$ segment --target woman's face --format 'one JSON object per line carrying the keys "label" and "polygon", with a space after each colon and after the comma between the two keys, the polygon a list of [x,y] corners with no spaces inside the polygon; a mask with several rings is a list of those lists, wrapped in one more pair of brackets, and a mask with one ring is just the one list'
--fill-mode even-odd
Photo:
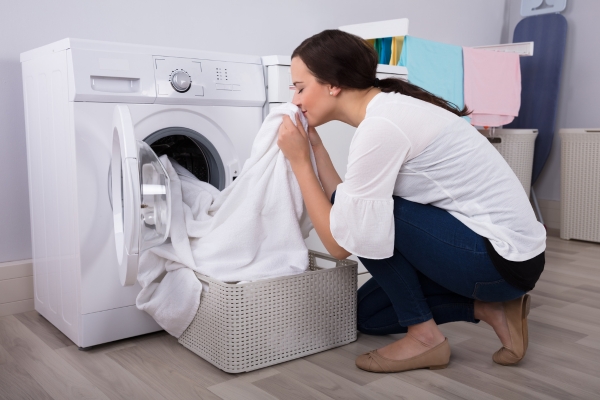
{"label": "woman's face", "polygon": [[292,81],[295,87],[295,92],[293,98],[292,103],[299,107],[307,119],[309,126],[316,127],[332,120],[331,116],[335,106],[335,96],[329,94],[332,90],[331,85],[319,83],[299,57],[294,57],[291,62],[291,71]]}

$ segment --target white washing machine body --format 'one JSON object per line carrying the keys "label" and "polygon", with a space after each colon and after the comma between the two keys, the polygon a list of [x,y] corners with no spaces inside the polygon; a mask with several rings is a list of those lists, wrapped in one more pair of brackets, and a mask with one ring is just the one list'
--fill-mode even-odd
{"label": "white washing machine body", "polygon": [[33,252],[35,309],[81,348],[160,330],[152,318],[135,307],[135,300],[140,288],[131,272],[137,265],[137,257],[143,249],[162,243],[168,234],[168,183],[157,157],[164,154],[173,158],[201,179],[222,190],[233,181],[250,154],[253,141],[262,123],[265,100],[265,84],[260,57],[71,39],[66,39],[22,54]]}
{"label": "white washing machine body", "polygon": [[[267,73],[267,100],[270,107],[283,103],[292,101],[295,89],[292,84],[290,69],[291,61],[290,56],[264,56],[263,60]],[[318,127],[318,132],[329,154],[333,164],[340,177],[344,179],[347,169],[348,156],[351,142],[356,129],[339,121],[332,121]],[[392,78],[408,80],[408,71],[406,67],[379,64],[377,70],[378,79]],[[314,229],[305,241],[309,249],[328,253]],[[352,255],[348,258],[359,262],[358,274],[359,272],[358,282],[359,286],[365,283],[370,277],[365,267],[356,256]]]}

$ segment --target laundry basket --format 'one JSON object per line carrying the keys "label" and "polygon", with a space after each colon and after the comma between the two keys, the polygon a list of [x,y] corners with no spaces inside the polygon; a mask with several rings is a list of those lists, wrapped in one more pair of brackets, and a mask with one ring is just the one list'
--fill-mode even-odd
{"label": "laundry basket", "polygon": [[535,140],[539,130],[525,129],[496,129],[492,134],[492,130],[481,130],[480,132],[489,139],[491,143],[500,153],[507,162],[521,183],[528,197],[530,195],[533,161]]}
{"label": "laundry basket", "polygon": [[[198,274],[198,278],[208,286],[202,291],[199,309],[191,324],[179,338],[179,343],[225,372],[236,373],[254,370],[340,346],[355,341],[357,337],[356,324],[357,262],[350,260],[338,260],[326,254],[309,251],[309,270],[301,274],[239,284],[229,284]],[[317,258],[336,263],[334,268],[323,268],[317,265]]]}
{"label": "laundry basket", "polygon": [[564,239],[576,239],[596,242],[600,242],[600,129],[562,129],[558,132],[562,140],[561,161],[561,220],[560,237]]}

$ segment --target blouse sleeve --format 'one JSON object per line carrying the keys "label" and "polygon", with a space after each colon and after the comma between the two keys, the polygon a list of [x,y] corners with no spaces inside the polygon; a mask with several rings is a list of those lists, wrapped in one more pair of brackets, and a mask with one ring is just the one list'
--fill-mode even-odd
{"label": "blouse sleeve", "polygon": [[383,259],[393,256],[395,238],[393,208],[394,204],[392,196],[398,174],[411,148],[411,143],[399,127],[386,118],[371,117],[364,120],[357,130],[350,146],[347,171],[344,182],[337,186],[334,203],[330,213],[330,229],[333,237],[341,247],[358,256],[371,259]]}

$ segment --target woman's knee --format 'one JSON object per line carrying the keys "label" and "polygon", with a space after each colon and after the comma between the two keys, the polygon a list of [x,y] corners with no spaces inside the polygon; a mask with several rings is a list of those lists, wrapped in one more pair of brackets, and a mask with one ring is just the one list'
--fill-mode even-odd
{"label": "woman's knee", "polygon": [[361,328],[366,321],[377,311],[378,306],[380,306],[378,300],[373,296],[374,292],[381,290],[379,286],[373,278],[368,281],[358,289],[357,298],[357,321],[360,331],[362,332]]}
{"label": "woman's knee", "polygon": [[357,327],[358,331],[367,334],[377,334],[375,329],[368,323],[372,318],[382,310],[390,306],[391,302],[390,301],[374,278],[371,278],[358,289],[357,298]]}
{"label": "woman's knee", "polygon": [[357,298],[358,304],[359,304],[365,301],[369,301],[368,297],[376,291],[381,289],[379,285],[375,279],[371,277],[370,279],[359,288],[358,287]]}

